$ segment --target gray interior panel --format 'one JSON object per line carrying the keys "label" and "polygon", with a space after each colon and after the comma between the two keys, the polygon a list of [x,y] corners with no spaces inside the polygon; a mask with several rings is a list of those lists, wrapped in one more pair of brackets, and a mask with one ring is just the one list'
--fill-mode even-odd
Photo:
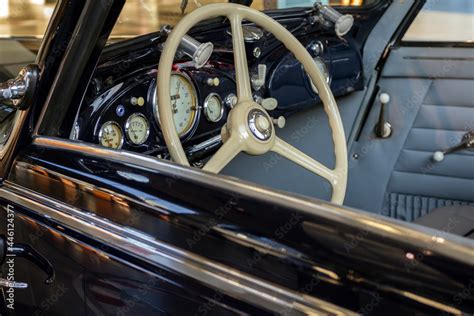
{"label": "gray interior panel", "polygon": [[400,151],[403,146],[413,124],[421,102],[425,97],[433,81],[426,79],[397,78],[388,81],[380,82],[381,91],[388,93],[391,97],[391,101],[386,110],[386,116],[393,128],[393,135],[388,139],[379,139],[375,137],[374,129],[380,112],[380,104],[378,100],[374,104],[364,125],[359,140],[354,143],[349,153],[349,180],[345,203],[350,206],[376,213],[382,212],[384,196],[391,174],[397,162]]}
{"label": "gray interior panel", "polygon": [[470,48],[435,48],[425,47],[421,48],[415,47],[404,47],[392,51],[390,54],[390,62],[385,65],[383,71],[385,77],[406,77],[429,78],[445,78],[472,79],[474,72],[474,50]]}
{"label": "gray interior panel", "polygon": [[349,177],[349,187],[346,201],[348,205],[406,220],[413,220],[437,207],[444,206],[445,201],[455,204],[467,204],[474,201],[474,152],[466,149],[446,156],[443,162],[435,162],[432,158],[434,152],[446,149],[460,143],[462,137],[465,133],[474,129],[474,59],[470,58],[474,50],[461,48],[424,48],[402,47],[391,54],[383,71],[379,84],[381,91],[388,93],[391,97],[386,117],[393,127],[393,136],[387,139],[378,139],[374,137],[373,128],[377,121],[379,110],[378,101],[373,105],[360,137],[351,149],[351,156],[358,155],[358,160],[352,159]]}

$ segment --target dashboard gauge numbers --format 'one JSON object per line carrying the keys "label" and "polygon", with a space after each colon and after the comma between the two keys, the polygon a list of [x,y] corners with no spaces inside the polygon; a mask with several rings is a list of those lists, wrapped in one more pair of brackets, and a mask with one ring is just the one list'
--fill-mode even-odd
{"label": "dashboard gauge numbers", "polygon": [[211,93],[206,99],[204,103],[204,114],[208,121],[215,123],[221,120],[223,116],[224,112],[224,108],[222,103],[222,99],[215,93]]}
{"label": "dashboard gauge numbers", "polygon": [[171,75],[170,86],[170,93],[172,110],[174,122],[178,135],[181,137],[189,133],[193,128],[195,124],[197,116],[197,96],[194,87],[188,78],[181,74],[175,73]]}
{"label": "dashboard gauge numbers", "polygon": [[149,123],[147,119],[143,114],[139,113],[135,113],[130,116],[127,121],[125,127],[125,131],[127,138],[132,144],[136,145],[140,145],[146,142],[149,136],[150,131],[150,127]]}
{"label": "dashboard gauge numbers", "polygon": [[122,130],[120,126],[115,122],[111,121],[103,124],[100,130],[99,135],[99,142],[102,146],[114,149],[119,149],[122,147],[124,139]]}

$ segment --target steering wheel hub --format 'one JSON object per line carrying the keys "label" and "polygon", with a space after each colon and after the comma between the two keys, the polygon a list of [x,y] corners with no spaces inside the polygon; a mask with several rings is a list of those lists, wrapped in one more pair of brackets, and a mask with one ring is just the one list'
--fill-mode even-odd
{"label": "steering wheel hub", "polygon": [[248,117],[248,126],[253,135],[258,139],[262,141],[266,141],[270,139],[272,134],[273,128],[271,123],[267,115],[262,110],[254,109],[249,112]]}

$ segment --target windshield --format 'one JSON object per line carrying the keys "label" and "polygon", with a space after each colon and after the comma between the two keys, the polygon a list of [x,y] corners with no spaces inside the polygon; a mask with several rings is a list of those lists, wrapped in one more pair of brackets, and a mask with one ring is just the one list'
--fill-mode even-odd
{"label": "windshield", "polygon": [[[126,38],[149,33],[159,30],[160,26],[166,24],[176,24],[182,16],[181,5],[187,0],[127,0],[123,10],[112,34],[112,39]],[[0,37],[8,38],[15,37],[31,37],[42,38],[54,9],[57,0],[0,0]],[[312,6],[315,0],[254,0],[252,7],[259,10]],[[321,2],[332,5],[351,6],[359,6],[377,1],[377,0],[326,0]],[[200,5],[228,2],[227,0],[188,0],[185,13],[192,11]]]}

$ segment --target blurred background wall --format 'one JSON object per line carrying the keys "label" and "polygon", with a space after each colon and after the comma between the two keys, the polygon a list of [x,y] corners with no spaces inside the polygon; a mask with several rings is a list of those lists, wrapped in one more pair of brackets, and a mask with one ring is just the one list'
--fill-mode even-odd
{"label": "blurred background wall", "polygon": [[[57,0],[0,0],[0,37],[42,37]],[[180,5],[182,0],[127,0],[125,7],[119,21],[113,34],[115,36],[131,36],[148,33],[158,30],[161,24],[174,24],[181,18]],[[316,1],[312,0],[254,0],[253,7],[259,10],[300,6],[310,6]],[[361,5],[365,0],[323,0],[322,2],[329,2],[333,5]],[[187,12],[196,8],[196,2],[203,4],[218,2],[228,2],[225,0],[189,0]]]}

